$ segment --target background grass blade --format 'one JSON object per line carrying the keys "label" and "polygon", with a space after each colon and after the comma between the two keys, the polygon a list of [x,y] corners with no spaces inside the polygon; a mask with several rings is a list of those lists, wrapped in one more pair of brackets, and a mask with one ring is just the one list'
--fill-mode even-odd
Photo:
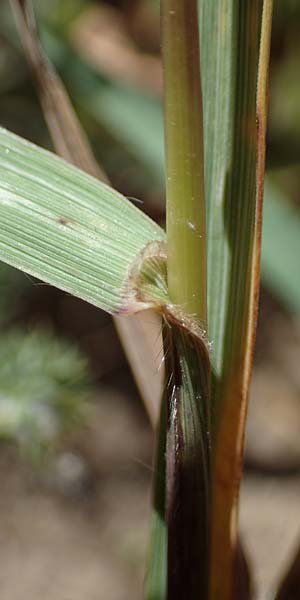
{"label": "background grass blade", "polygon": [[[213,370],[212,397],[214,416],[214,462],[211,596],[212,600],[232,598],[234,582],[234,568],[237,550],[237,499],[242,466],[245,419],[257,305],[258,268],[264,140],[265,119],[261,121],[261,150],[258,150],[257,125],[256,95],[263,1],[241,3],[236,0],[221,0],[212,3],[200,0],[201,49],[204,99],[204,118],[206,173],[206,188],[208,211],[208,333],[212,346],[212,366]],[[257,179],[256,166],[259,155],[260,172]],[[266,33],[269,40],[269,28]]]}
{"label": "background grass blade", "polygon": [[42,107],[57,153],[70,162],[103,181],[107,183],[107,178],[97,163],[89,146],[87,138],[74,112],[67,94],[57,74],[44,53],[39,41],[32,5],[30,1],[10,0],[11,5],[15,15],[19,30],[29,63],[37,83],[37,87]]}
{"label": "background grass blade", "polygon": [[119,193],[53,155],[2,129],[0,133],[0,259],[5,262],[75,295],[111,313],[133,312],[135,301],[126,299],[124,284],[128,276],[128,270],[144,247],[151,241],[164,239],[164,232],[152,221]]}
{"label": "background grass blade", "polygon": [[[108,178],[95,159],[87,138],[73,108],[67,93],[59,76],[45,54],[40,43],[32,5],[30,1],[10,0],[28,61],[33,73],[44,114],[53,143],[56,152],[69,162],[108,184]],[[157,423],[163,378],[163,370],[159,371],[157,367],[153,341],[159,335],[160,321],[155,314],[135,316],[129,316],[126,322],[122,319],[114,319],[115,325],[127,356],[142,398],[144,402],[152,424]]]}
{"label": "background grass blade", "polygon": [[290,207],[287,200],[273,182],[271,176],[266,178],[263,226],[262,253],[262,274],[264,283],[282,303],[285,308],[292,314],[297,315],[300,311],[300,278],[299,267],[300,245],[300,209]]}

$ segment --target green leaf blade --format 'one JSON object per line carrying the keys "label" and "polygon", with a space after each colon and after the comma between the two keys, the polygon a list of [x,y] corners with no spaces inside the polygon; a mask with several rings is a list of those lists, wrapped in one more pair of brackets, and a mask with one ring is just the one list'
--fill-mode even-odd
{"label": "green leaf blade", "polygon": [[266,111],[266,88],[272,2],[268,0],[255,0],[251,2],[239,2],[235,0],[219,0],[212,2],[200,0],[200,31],[204,102],[205,172],[206,194],[208,209],[208,336],[212,343],[213,469],[212,547],[211,572],[211,600],[228,600],[234,597],[238,550],[237,515],[239,483],[242,474],[244,431],[254,343],[258,300],[262,197],[264,166]]}
{"label": "green leaf blade", "polygon": [[122,295],[124,283],[131,265],[137,258],[142,249],[152,240],[164,240],[164,232],[153,222],[120,194],[108,186],[66,163],[57,157],[2,129],[0,133],[0,258],[11,265],[88,301],[111,313],[126,312]]}

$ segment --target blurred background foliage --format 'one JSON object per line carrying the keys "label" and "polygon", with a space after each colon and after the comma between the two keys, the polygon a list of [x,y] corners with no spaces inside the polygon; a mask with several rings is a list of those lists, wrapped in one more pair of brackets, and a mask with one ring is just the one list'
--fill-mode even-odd
{"label": "blurred background foliage", "polygon": [[32,294],[32,288],[39,284],[17,270],[1,263],[0,268],[0,439],[17,443],[23,455],[39,469],[49,460],[57,444],[63,436],[77,426],[82,426],[88,414],[89,398],[92,387],[90,371],[87,358],[74,344],[54,333],[50,324],[36,324],[30,319],[26,326],[22,320],[21,315]]}
{"label": "blurred background foliage", "polygon": [[[44,465],[45,457],[70,448],[94,466],[99,462],[104,473],[116,468],[116,460],[101,444],[100,437],[129,460],[136,456],[151,463],[151,436],[130,375],[110,318],[93,308],[39,283],[4,265],[0,265],[0,437],[17,445],[31,462]],[[164,223],[164,157],[161,98],[162,94],[158,0],[34,0],[43,46],[60,74],[98,158],[115,187],[134,201],[139,198],[139,206],[159,222]],[[249,467],[271,473],[300,469],[300,381],[299,377],[300,311],[300,89],[299,66],[300,44],[300,0],[276,1],[270,79],[270,106],[262,262],[262,296],[252,397],[249,420],[247,463]],[[2,125],[44,147],[52,148],[30,73],[17,35],[8,1],[0,2],[0,112]],[[73,433],[78,427],[85,432],[85,441],[79,443]],[[256,496],[252,512],[263,506],[264,498]],[[86,472],[87,464],[83,467],[76,463],[75,478]],[[132,563],[142,570],[143,561],[133,553]],[[245,508],[247,520],[251,522],[251,501]],[[135,597],[130,574],[127,579],[131,587],[131,600]],[[272,546],[281,545],[282,538],[269,541]],[[140,471],[134,470],[130,477],[142,477]],[[57,470],[66,477],[66,469],[60,465]],[[67,471],[75,464],[66,459]],[[129,416],[133,408],[135,417],[131,423]],[[133,446],[133,430],[137,441]],[[100,400],[89,403],[91,397]],[[98,432],[92,432],[97,422]]]}

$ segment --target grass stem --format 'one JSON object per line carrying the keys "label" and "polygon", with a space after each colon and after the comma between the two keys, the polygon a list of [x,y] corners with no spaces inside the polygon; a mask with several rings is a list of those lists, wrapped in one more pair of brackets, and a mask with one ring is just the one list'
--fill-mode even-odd
{"label": "grass stem", "polygon": [[206,296],[206,238],[205,215],[203,149],[202,98],[200,75],[198,20],[197,0],[163,0],[162,5],[162,47],[164,74],[165,130],[167,180],[166,184],[167,204],[168,283],[170,297],[173,302],[180,305],[186,312],[196,317],[206,330],[207,301]]}

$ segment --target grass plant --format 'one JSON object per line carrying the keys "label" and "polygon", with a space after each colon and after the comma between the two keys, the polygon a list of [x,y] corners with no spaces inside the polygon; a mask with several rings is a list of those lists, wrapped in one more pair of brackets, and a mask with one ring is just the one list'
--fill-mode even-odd
{"label": "grass plant", "polygon": [[[40,50],[30,2],[12,0],[26,52],[35,76],[50,131],[58,152],[90,175],[1,128],[0,134],[0,258],[5,262],[81,298],[116,316],[127,316],[151,308],[162,317],[166,379],[162,399],[155,460],[154,501],[145,589],[146,600],[239,600],[250,597],[251,591],[242,565],[237,523],[239,485],[242,473],[244,432],[255,335],[260,273],[261,230],[267,112],[267,86],[273,0],[242,2],[235,0],[161,0],[162,53],[164,72],[165,169],[167,226],[166,232],[117,191],[92,176],[107,180],[94,161],[60,81]],[[77,139],[81,148],[79,155],[73,145]],[[66,127],[62,114],[66,114],[70,128]]]}

